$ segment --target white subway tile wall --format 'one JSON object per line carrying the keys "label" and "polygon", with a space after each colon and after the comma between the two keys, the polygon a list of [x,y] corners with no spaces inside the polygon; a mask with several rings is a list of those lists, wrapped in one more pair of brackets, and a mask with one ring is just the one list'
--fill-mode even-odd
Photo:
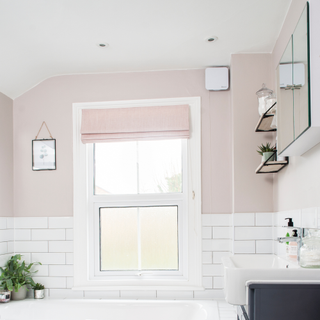
{"label": "white subway tile wall", "polygon": [[6,262],[12,255],[14,251],[14,229],[13,218],[9,217],[0,217],[0,266],[3,266]]}
{"label": "white subway tile wall", "polygon": [[73,282],[73,217],[8,218],[0,218],[0,265],[3,265],[12,254],[17,253],[23,254],[23,259],[27,262],[41,262],[42,266],[37,266],[38,272],[34,278],[36,282],[41,282],[46,286],[48,296],[52,298],[66,298],[139,299],[222,299],[224,282],[221,258],[233,254],[254,253],[265,254],[275,253],[284,254],[285,246],[276,241],[277,236],[285,236],[285,218],[292,216],[295,226],[316,227],[320,226],[320,208],[309,208],[308,209],[269,213],[202,214],[202,278],[204,290],[200,291],[78,291],[72,290]]}

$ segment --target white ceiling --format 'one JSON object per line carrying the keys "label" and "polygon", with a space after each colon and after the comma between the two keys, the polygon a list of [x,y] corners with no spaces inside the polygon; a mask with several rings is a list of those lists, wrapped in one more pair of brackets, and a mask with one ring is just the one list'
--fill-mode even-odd
{"label": "white ceiling", "polygon": [[[278,36],[292,0],[0,0],[0,92],[14,99],[45,79],[57,75],[68,74],[91,73],[203,68],[208,66],[229,65],[231,53],[260,53],[271,52]],[[217,35],[219,41],[208,43],[206,38]],[[110,44],[107,48],[101,49],[96,45],[102,42]]]}

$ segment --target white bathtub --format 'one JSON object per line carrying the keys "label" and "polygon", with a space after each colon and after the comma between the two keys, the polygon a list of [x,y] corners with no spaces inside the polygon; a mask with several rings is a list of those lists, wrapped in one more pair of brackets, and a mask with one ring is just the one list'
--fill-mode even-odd
{"label": "white bathtub", "polygon": [[39,300],[29,299],[19,301],[12,301],[0,304],[0,319],[3,320],[97,320],[192,320],[219,320],[219,313],[216,301],[188,300],[159,301],[135,300],[105,300],[81,299],[77,300],[67,299],[62,300],[48,299]]}

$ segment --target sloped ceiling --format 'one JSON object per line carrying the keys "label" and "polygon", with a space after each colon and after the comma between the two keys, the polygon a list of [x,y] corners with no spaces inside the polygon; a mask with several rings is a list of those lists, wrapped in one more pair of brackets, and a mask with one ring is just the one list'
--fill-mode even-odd
{"label": "sloped ceiling", "polygon": [[[203,68],[210,66],[229,65],[231,53],[264,53],[272,51],[292,0],[133,0],[0,0],[0,92],[14,99],[47,78],[58,75],[67,74],[119,72]],[[217,41],[209,43],[206,39],[213,36],[219,37]],[[108,47],[100,48],[98,43],[107,43]]]}

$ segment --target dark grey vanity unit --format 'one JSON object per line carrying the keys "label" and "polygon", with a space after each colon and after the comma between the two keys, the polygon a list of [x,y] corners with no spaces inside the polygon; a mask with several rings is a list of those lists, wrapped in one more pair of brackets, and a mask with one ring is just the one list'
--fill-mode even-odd
{"label": "dark grey vanity unit", "polygon": [[[278,284],[254,283],[248,285],[248,314],[249,320],[320,320],[320,284]],[[247,315],[242,315],[244,320]]]}

